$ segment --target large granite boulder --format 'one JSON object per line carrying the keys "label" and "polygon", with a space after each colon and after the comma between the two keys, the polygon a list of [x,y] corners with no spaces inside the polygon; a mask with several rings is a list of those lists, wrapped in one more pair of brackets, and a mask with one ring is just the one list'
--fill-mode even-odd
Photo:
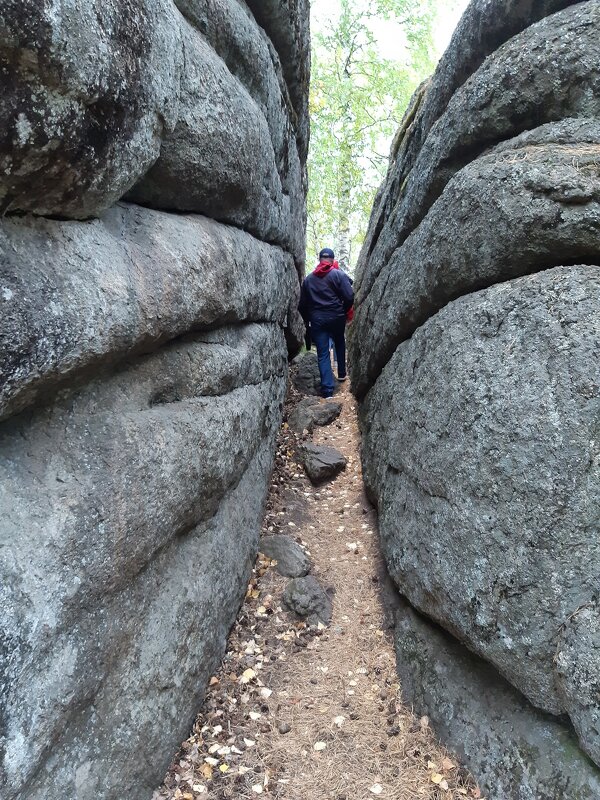
{"label": "large granite boulder", "polygon": [[[597,795],[595,767],[586,767],[584,785],[569,777],[585,751],[600,765],[600,701],[597,688],[600,654],[596,629],[600,479],[598,455],[600,316],[600,102],[599,65],[600,3],[474,1],[467,11],[434,77],[417,92],[393,147],[389,173],[379,193],[359,265],[357,304],[351,344],[352,385],[360,400],[364,473],[369,494],[379,508],[382,545],[390,571],[402,595],[459,640],[448,651],[450,683],[455,668],[469,681],[470,650],[489,663],[488,700],[489,747],[476,747],[467,726],[476,732],[487,704],[468,703],[430,713],[445,741],[464,754],[492,797],[547,798],[576,798]],[[525,730],[529,718],[533,731],[542,718],[533,706],[555,716],[552,731],[571,720],[580,745],[556,748],[556,763],[551,765],[547,751],[517,739],[507,761],[500,746],[508,730]],[[423,699],[418,677],[405,680],[406,694],[427,712],[436,699]],[[518,722],[504,696],[499,673],[520,693]],[[521,759],[527,760],[517,782],[507,783],[506,771]],[[400,672],[407,675],[410,654],[399,654]],[[432,676],[439,668],[428,654]],[[419,636],[428,642],[426,626]]]}
{"label": "large granite boulder", "polygon": [[593,596],[600,556],[600,540],[593,534],[600,502],[600,470],[597,463],[597,430],[600,408],[600,384],[591,366],[597,357],[600,333],[600,266],[556,268],[464,296],[432,317],[398,348],[362,407],[370,431],[364,451],[366,481],[378,499],[383,547],[392,576],[413,605],[433,617],[488,660],[538,707],[557,714],[566,711],[557,688],[554,667],[557,636],[572,613]]}
{"label": "large granite boulder", "polygon": [[[299,350],[304,331],[297,309],[303,255],[307,114],[293,68],[308,75],[307,9],[277,24],[278,45],[246,4],[235,0],[128,0],[48,2],[33,10],[10,0],[0,10],[0,71],[3,86],[0,197],[0,618],[0,796],[7,800],[94,800],[149,799],[190,727],[245,592],[255,556],[287,380],[287,360]],[[284,69],[276,50],[284,33],[294,46]]]}
{"label": "large granite boulder", "polygon": [[[204,683],[216,665],[259,541],[257,527],[285,385],[282,332],[277,343],[267,326],[250,327],[168,346],[58,399],[51,407],[5,421],[0,440],[0,479],[3,516],[0,538],[9,557],[10,578],[0,588],[5,642],[2,682],[10,687],[3,707],[6,724],[5,797],[18,797],[22,785],[30,797],[53,797],[52,791],[79,798],[125,795],[149,796],[157,777],[137,755],[143,749],[149,760],[164,769],[172,757],[159,730],[165,726],[184,736]],[[267,360],[247,358],[254,351],[270,354]]]}
{"label": "large granite boulder", "polygon": [[264,28],[275,48],[280,59],[296,118],[296,130],[301,158],[305,160],[308,152],[309,132],[308,93],[310,77],[310,13],[309,0],[247,0],[248,4],[260,25]]}
{"label": "large granite boulder", "polygon": [[237,229],[200,216],[168,214],[121,203],[103,214],[99,220],[84,222],[62,222],[28,218],[4,219],[0,224],[0,251],[2,258],[0,310],[0,418],[20,410],[53,387],[73,380],[77,374],[120,360],[126,354],[148,351],[191,330],[209,329],[238,321],[284,323],[297,281],[293,257]]}
{"label": "large granite boulder", "polygon": [[[386,263],[372,289],[364,299],[358,316],[361,321],[361,336],[356,339],[353,363],[353,388],[359,395],[368,390],[400,343],[408,339],[418,326],[453,299],[467,292],[552,266],[596,255],[600,233],[600,174],[596,167],[600,142],[600,121],[570,120],[550,124],[521,135],[469,164],[455,176],[423,221]],[[454,235],[458,224],[461,230],[460,238]]]}
{"label": "large granite boulder", "polygon": [[458,642],[416,614],[405,603],[397,610],[395,637],[397,660],[403,695],[418,715],[427,715],[436,732],[445,740],[455,742],[462,763],[477,773],[483,796],[492,800],[592,800],[600,796],[600,772],[578,748],[573,733],[551,717],[531,708],[523,698],[486,663],[470,656]]}
{"label": "large granite boulder", "polygon": [[0,143],[0,207],[4,212],[29,211],[39,214],[81,219],[98,215],[131,190],[127,198],[155,208],[196,212],[242,227],[264,240],[281,245],[293,253],[300,272],[304,261],[309,58],[308,2],[294,3],[294,11],[260,7],[259,21],[245,3],[238,0],[157,0],[112,0],[108,3],[54,0],[28,15],[17,0],[10,0],[3,10],[0,49],[3,101],[0,112],[4,134]]}
{"label": "large granite boulder", "polygon": [[56,0],[25,5],[18,0],[2,2],[0,33],[0,78],[3,98],[0,107],[0,204],[2,212],[27,211],[82,219],[96,214],[116,201],[145,173],[158,156],[163,133],[173,127],[177,116],[178,96],[183,57],[178,13],[170,0]]}
{"label": "large granite boulder", "polygon": [[419,222],[453,175],[487,148],[544,123],[570,117],[597,117],[597,50],[594,45],[595,1],[577,3],[567,0],[473,0],[456,31],[450,46],[425,90],[420,89],[392,149],[390,169],[377,197],[357,269],[356,293],[359,302],[363,283],[367,292],[393,251]]}
{"label": "large granite boulder", "polygon": [[571,615],[560,631],[555,660],[555,668],[559,693],[584,749],[596,763],[600,762],[600,618],[597,596],[593,600],[586,602]]}
{"label": "large granite boulder", "polygon": [[[165,137],[158,161],[128,196],[132,200],[157,208],[174,209],[205,214],[247,230],[264,240],[279,244],[294,254],[299,264],[303,261],[305,245],[303,171],[291,119],[280,112],[276,118],[269,106],[258,101],[195,27],[182,19],[183,43],[186,67],[182,76],[179,100],[179,115],[174,131]],[[276,78],[279,62],[273,58],[265,36],[255,21],[238,7],[238,15],[242,15],[246,25],[238,30],[238,39],[243,36],[254,46],[247,48],[238,40],[239,50],[260,50],[253,70],[272,76],[268,96],[279,99],[279,109],[285,104],[284,89]]]}

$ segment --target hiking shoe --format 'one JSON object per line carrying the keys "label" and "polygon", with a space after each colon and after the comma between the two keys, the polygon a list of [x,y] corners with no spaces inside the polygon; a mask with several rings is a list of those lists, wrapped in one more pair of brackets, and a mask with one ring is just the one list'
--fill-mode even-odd
{"label": "hiking shoe", "polygon": [[325,399],[329,399],[333,397],[333,393],[323,393],[322,396]]}
{"label": "hiking shoe", "polygon": [[343,375],[345,376],[338,376],[338,379],[337,377],[338,382],[345,382],[347,379],[347,375]]}

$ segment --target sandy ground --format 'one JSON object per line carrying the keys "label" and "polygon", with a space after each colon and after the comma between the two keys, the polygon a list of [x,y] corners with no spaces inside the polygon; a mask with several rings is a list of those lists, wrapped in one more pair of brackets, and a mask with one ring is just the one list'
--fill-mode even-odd
{"label": "sandy ground", "polygon": [[[338,398],[345,404],[340,419],[310,436],[295,436],[283,422],[264,525],[264,534],[288,533],[306,548],[314,564],[312,572],[333,598],[333,618],[329,627],[310,628],[287,611],[281,600],[286,583],[267,558],[260,555],[221,668],[212,681],[190,738],[184,744],[154,800],[274,797],[283,800],[366,800],[377,797],[399,800],[422,798],[445,800],[482,795],[454,758],[436,742],[426,718],[416,718],[401,701],[391,634],[390,604],[383,600],[389,588],[378,547],[376,515],[365,498],[362,482],[355,403],[346,384]],[[298,448],[304,438],[338,448],[348,459],[347,468],[334,482],[313,488],[300,467]],[[299,396],[291,390],[287,412]]]}

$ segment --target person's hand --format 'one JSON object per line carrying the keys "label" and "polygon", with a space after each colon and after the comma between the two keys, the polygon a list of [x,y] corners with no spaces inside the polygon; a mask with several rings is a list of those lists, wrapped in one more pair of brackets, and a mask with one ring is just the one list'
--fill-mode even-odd
{"label": "person's hand", "polygon": [[312,340],[311,335],[310,326],[306,326],[305,337],[305,342],[306,350],[310,352],[312,345]]}

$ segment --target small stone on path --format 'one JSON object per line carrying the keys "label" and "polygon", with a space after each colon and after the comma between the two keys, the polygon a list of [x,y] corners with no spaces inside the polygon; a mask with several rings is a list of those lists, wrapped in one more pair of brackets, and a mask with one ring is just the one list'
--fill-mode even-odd
{"label": "small stone on path", "polygon": [[311,433],[316,426],[323,427],[329,424],[339,417],[342,410],[342,403],[337,401],[328,400],[327,402],[316,397],[306,397],[298,403],[290,415],[288,421],[289,426],[294,432],[302,434],[305,430]]}
{"label": "small stone on path", "polygon": [[303,461],[306,472],[311,482],[315,485],[332,478],[344,470],[347,464],[347,459],[337,449],[330,447],[309,443],[303,446]]}
{"label": "small stone on path", "polygon": [[291,378],[293,384],[298,391],[305,395],[315,395],[319,396],[321,393],[321,382],[316,353],[309,351],[296,357],[292,363]]}
{"label": "small stone on path", "polygon": [[309,623],[317,625],[319,621],[326,625],[330,622],[332,615],[332,602],[328,595],[319,583],[312,575],[294,579],[286,587],[283,597],[284,603],[293,611],[301,617],[306,617]]}
{"label": "small stone on path", "polygon": [[262,537],[260,544],[260,551],[270,559],[277,561],[276,570],[284,577],[296,578],[305,576],[310,572],[311,563],[306,553],[300,545],[288,536],[280,534]]}

